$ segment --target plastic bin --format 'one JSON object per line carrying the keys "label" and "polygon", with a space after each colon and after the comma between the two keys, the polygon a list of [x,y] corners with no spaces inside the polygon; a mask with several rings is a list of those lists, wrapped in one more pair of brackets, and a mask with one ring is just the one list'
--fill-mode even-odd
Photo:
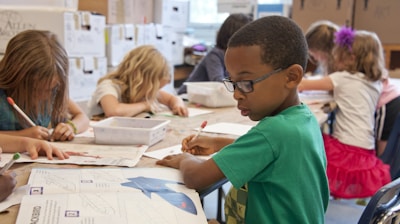
{"label": "plastic bin", "polygon": [[224,107],[235,106],[237,103],[233,97],[233,93],[228,91],[222,82],[185,82],[184,85],[186,85],[187,89],[188,101],[194,103],[200,104],[209,107]]}
{"label": "plastic bin", "polygon": [[120,117],[111,117],[100,121],[93,125],[95,140],[95,144],[106,144],[125,145],[129,144],[136,145],[148,145],[150,146],[164,139],[166,132],[167,126],[170,122],[170,120],[152,119],[142,118]]}

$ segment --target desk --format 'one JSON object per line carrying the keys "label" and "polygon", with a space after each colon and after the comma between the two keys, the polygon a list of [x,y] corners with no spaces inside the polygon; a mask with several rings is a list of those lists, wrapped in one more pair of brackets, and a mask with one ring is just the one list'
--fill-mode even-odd
{"label": "desk", "polygon": [[[227,108],[207,108],[207,110],[211,110],[215,113],[206,114],[190,118],[172,117],[167,118],[171,120],[164,140],[150,147],[148,150],[151,151],[167,147],[181,143],[182,138],[190,134],[195,133],[194,128],[198,128],[204,120],[207,120],[209,124],[213,124],[221,122],[232,122],[250,125],[254,125],[257,123],[252,121],[247,117],[243,117],[237,109],[233,107]],[[28,163],[18,163],[13,165],[11,169],[15,171],[17,175],[17,186],[25,185],[28,181],[31,169],[35,167],[58,168],[83,168],[88,167],[92,168],[98,166],[84,166],[70,165],[50,164]],[[16,222],[17,214],[18,216],[19,205],[15,205],[8,209],[9,212],[0,214],[0,219],[2,224],[11,224]],[[327,116],[323,112],[318,110],[321,105],[316,104],[310,106],[311,109],[315,114],[321,125],[326,120]],[[155,159],[146,157],[142,157],[136,167],[155,167]],[[94,143],[94,139],[90,138],[77,138],[72,141],[72,143]],[[166,119],[166,117],[162,115],[158,115],[157,118],[162,118]],[[207,135],[218,135],[216,134],[211,134],[207,133]],[[98,168],[107,167],[108,166],[102,166]]]}

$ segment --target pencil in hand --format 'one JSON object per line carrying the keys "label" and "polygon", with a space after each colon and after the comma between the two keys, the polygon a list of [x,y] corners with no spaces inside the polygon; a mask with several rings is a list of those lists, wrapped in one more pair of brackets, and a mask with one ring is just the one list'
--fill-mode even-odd
{"label": "pencil in hand", "polygon": [[206,127],[207,123],[207,121],[203,121],[198,131],[194,137],[191,139],[193,140],[197,138],[201,133],[204,128]]}
{"label": "pencil in hand", "polygon": [[0,175],[3,175],[4,173],[5,172],[13,165],[16,160],[20,158],[20,154],[19,153],[15,153],[12,158],[0,171]]}
{"label": "pencil in hand", "polygon": [[7,100],[10,105],[13,106],[16,111],[33,127],[37,125],[21,110],[11,97],[7,97]]}

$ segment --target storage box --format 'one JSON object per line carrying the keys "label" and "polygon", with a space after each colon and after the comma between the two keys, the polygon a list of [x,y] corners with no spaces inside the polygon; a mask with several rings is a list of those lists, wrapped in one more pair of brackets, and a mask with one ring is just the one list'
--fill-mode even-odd
{"label": "storage box", "polygon": [[399,21],[400,17],[399,8],[400,10],[400,1],[396,0],[387,0],[383,1],[379,0],[373,0],[365,1],[357,0],[354,15],[354,28],[358,30],[368,30],[377,33],[380,39],[383,44],[400,44],[400,31],[397,27],[395,21]]}
{"label": "storage box", "polygon": [[114,67],[119,65],[122,61],[125,55],[130,51],[135,48],[136,44],[135,35],[135,28],[134,24],[111,24],[106,26],[106,53],[108,64],[108,66]]}
{"label": "storage box", "polygon": [[91,97],[96,88],[98,80],[107,73],[107,59],[104,57],[69,57],[69,96],[71,100],[78,101],[83,101],[90,100]]}
{"label": "storage box", "polygon": [[223,107],[234,106],[238,103],[233,99],[233,93],[229,92],[226,88],[222,82],[186,82],[183,84],[187,86],[187,93],[189,102],[201,104],[208,107]]}
{"label": "storage box", "polygon": [[100,144],[123,144],[125,145],[130,144],[134,145],[141,144],[150,146],[164,139],[167,129],[167,125],[171,120],[153,119],[142,118],[120,117],[111,117],[97,123],[93,125],[94,134],[95,138],[95,143]]}
{"label": "storage box", "polygon": [[353,22],[353,14],[354,0],[329,0],[307,1],[301,0],[303,1],[294,0],[292,7],[292,19],[300,26],[304,33],[305,33],[311,24],[319,20],[329,20],[341,26],[347,25],[348,26],[352,26]]}
{"label": "storage box", "polygon": [[48,30],[56,34],[59,40],[66,50],[69,57],[93,56],[100,57],[105,57],[105,17],[101,15],[97,15],[86,11],[65,11],[64,9],[56,8],[10,7],[6,7],[0,6],[0,53],[4,53],[7,45],[10,39],[20,32],[28,29],[41,30]]}

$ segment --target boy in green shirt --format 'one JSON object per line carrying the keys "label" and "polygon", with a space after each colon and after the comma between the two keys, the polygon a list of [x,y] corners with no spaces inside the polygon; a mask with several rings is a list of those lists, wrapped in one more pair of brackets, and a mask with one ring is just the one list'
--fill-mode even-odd
{"label": "boy in green shirt", "polygon": [[[235,140],[227,138],[200,136],[195,139],[193,134],[183,140],[182,145],[183,154],[165,157],[156,164],[177,168],[181,170],[185,184],[190,188],[202,189],[225,177],[238,189],[246,184],[248,192],[245,213],[245,223],[324,223],[324,215],[329,199],[329,192],[326,174],[326,161],[321,131],[318,123],[310,109],[299,101],[297,87],[303,76],[307,61],[307,45],[301,29],[289,18],[278,16],[268,16],[259,19],[243,27],[231,37],[225,56],[225,63],[230,76],[224,83],[228,90],[233,92],[233,96],[238,102],[237,106],[243,116],[247,116],[254,121],[260,121],[249,132]],[[191,154],[208,154],[218,152],[210,159],[205,161],[197,158]]]}

